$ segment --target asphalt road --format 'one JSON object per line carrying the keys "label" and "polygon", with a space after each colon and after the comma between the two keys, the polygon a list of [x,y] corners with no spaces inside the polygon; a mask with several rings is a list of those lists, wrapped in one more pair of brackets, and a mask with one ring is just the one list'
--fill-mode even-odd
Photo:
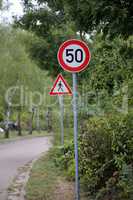
{"label": "asphalt road", "polygon": [[0,144],[0,200],[6,200],[6,195],[7,195],[6,191],[14,177],[15,176],[17,175],[17,169],[23,166],[29,162],[36,158],[42,153],[48,151],[51,146],[50,138],[46,137],[37,137],[39,138],[26,139],[8,143],[4,144]]}

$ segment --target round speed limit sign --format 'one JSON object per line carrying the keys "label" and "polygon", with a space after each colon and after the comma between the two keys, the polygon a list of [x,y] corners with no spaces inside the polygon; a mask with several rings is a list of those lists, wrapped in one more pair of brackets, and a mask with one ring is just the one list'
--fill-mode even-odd
{"label": "round speed limit sign", "polygon": [[79,72],[83,70],[88,66],[91,56],[88,46],[82,41],[74,39],[64,42],[60,47],[58,53],[58,59],[59,63],[63,69],[69,72]]}

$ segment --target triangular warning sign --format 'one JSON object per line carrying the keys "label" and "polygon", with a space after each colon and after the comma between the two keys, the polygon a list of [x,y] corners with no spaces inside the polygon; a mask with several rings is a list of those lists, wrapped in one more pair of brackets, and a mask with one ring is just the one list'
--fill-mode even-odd
{"label": "triangular warning sign", "polygon": [[70,87],[66,81],[61,74],[59,74],[54,84],[52,89],[51,90],[50,94],[51,96],[56,95],[61,95],[65,94],[72,95],[72,92]]}

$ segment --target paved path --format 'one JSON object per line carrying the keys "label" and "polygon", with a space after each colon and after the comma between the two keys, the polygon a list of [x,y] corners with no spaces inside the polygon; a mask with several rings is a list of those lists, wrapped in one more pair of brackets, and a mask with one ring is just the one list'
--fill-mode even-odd
{"label": "paved path", "polygon": [[6,190],[15,176],[17,175],[17,169],[23,166],[29,162],[34,159],[42,153],[48,151],[48,150],[51,146],[50,138],[46,137],[37,137],[39,138],[26,139],[8,143],[4,144],[0,144],[0,200],[6,200]]}

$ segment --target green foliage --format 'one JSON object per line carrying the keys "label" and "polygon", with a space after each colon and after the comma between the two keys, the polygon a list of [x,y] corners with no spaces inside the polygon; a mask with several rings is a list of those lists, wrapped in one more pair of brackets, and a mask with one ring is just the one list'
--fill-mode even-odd
{"label": "green foliage", "polygon": [[67,175],[68,179],[73,180],[74,178],[75,171],[74,156],[74,145],[72,140],[71,142],[70,142],[63,147],[62,146],[57,148],[56,149],[55,158],[55,162],[56,166],[60,168],[60,169],[64,171],[65,169],[65,174]]}
{"label": "green foliage", "polygon": [[43,0],[36,1],[40,4],[47,3],[49,7],[53,10],[53,12],[57,11],[62,14],[63,13],[66,19],[70,21],[74,21],[77,29],[77,31],[84,32],[88,32],[93,30],[97,30],[101,31],[101,30],[106,34],[108,34],[112,36],[116,36],[116,34],[119,34],[127,37],[132,34],[133,27],[132,22],[132,9],[133,5],[132,0],[122,0],[124,1],[118,0],[119,1],[113,0],[112,1],[104,0],[100,1],[96,0],[83,0],[85,1],[79,0],[78,1],[72,0],[49,0],[51,1]]}
{"label": "green foliage", "polygon": [[[87,41],[85,33],[89,34],[90,37],[94,39],[93,45],[90,43],[92,56],[91,63],[92,68],[88,69],[88,72],[83,73],[82,77],[88,79],[88,76],[91,75],[89,79],[90,81],[88,85],[90,85],[97,89],[106,89],[112,92],[115,83],[119,85],[123,82],[123,79],[128,79],[128,76],[132,74],[132,63],[131,59],[132,55],[132,7],[132,0],[115,1],[101,0],[103,1],[94,0],[92,1],[88,0],[80,1],[71,0],[73,1],[65,0],[37,0],[38,7],[33,5],[31,0],[24,0],[25,10],[25,15],[18,21],[16,21],[16,26],[34,32],[40,38],[37,38],[31,43],[30,54],[32,58],[36,61],[42,69],[47,69],[53,77],[61,71],[57,61],[57,52],[60,44],[67,39],[79,37]],[[93,38],[93,31],[102,33],[97,38]],[[127,40],[122,39],[121,36],[124,36]],[[110,39],[113,34],[114,40]],[[104,40],[102,36],[108,36],[104,38]]]}
{"label": "green foliage", "polygon": [[[111,195],[113,200],[119,199],[121,197],[122,200],[128,199],[131,195],[132,189],[132,185],[130,180],[132,179],[132,175],[133,149],[133,122],[132,124],[133,117],[133,113],[129,113],[128,115],[110,115],[102,117],[94,117],[89,120],[85,120],[81,128],[81,132],[79,140],[80,164],[80,171],[81,181],[83,184],[86,191],[90,193],[90,195],[98,200],[102,200],[105,199]],[[73,142],[61,149],[57,155],[57,159],[56,161],[62,168],[66,170],[67,174],[71,179],[74,178],[74,157]],[[125,169],[124,166],[130,167],[131,170]],[[127,182],[127,187],[125,188],[124,186]],[[62,155],[63,151],[65,153]],[[126,180],[123,178],[126,177]]]}
{"label": "green foliage", "polygon": [[65,24],[61,22],[62,18],[55,13],[46,9],[47,8],[41,8],[37,10],[27,11],[20,21],[16,22],[16,26],[33,32],[36,36],[32,37],[35,39],[30,40],[31,42],[29,48],[29,50],[31,58],[35,60],[40,67],[41,69],[48,70],[49,73],[50,71],[50,75],[54,76],[58,74],[61,71],[57,61],[57,55],[58,49],[61,43],[65,40],[71,37],[74,37],[75,35],[73,23]]}
{"label": "green foliage", "polygon": [[105,187],[99,190],[98,194],[96,196],[96,200],[103,200],[110,197],[114,200],[122,199],[123,200],[132,200],[133,192],[133,170],[131,165],[125,165],[127,164],[123,165],[123,168],[121,172],[119,178],[117,175],[119,174],[114,174],[114,176],[108,180]]}
{"label": "green foliage", "polygon": [[92,56],[89,68],[79,76],[87,80],[89,89],[95,91],[103,90],[107,90],[109,92],[108,93],[112,94],[115,89],[115,87],[120,88],[123,82],[129,83],[127,82],[132,79],[133,70],[132,65],[132,57],[133,47],[132,42],[133,44],[133,38],[132,36],[127,39],[129,40],[124,40],[120,37],[118,37],[111,41],[107,38],[103,39],[101,34],[95,37],[94,42],[90,45],[91,49],[91,52]]}
{"label": "green foliage", "polygon": [[[0,76],[1,74],[0,83],[0,107],[1,119],[5,118],[5,114],[7,110],[7,102],[5,98],[8,89],[12,87],[17,87],[12,89],[9,95],[9,100],[11,103],[11,113],[10,120],[17,120],[18,111],[18,107],[22,107],[21,113],[28,116],[22,117],[23,122],[25,125],[30,118],[29,111],[33,105],[31,104],[35,102],[38,106],[40,96],[38,96],[38,92],[41,96],[42,100],[40,107],[40,109],[46,107],[51,103],[50,98],[48,94],[50,87],[51,81],[46,72],[39,69],[35,63],[29,57],[28,51],[31,43],[34,39],[34,35],[21,30],[15,30],[10,27],[6,27],[0,26],[0,44],[1,42],[0,49]],[[33,92],[37,92],[37,96],[35,93]]]}

